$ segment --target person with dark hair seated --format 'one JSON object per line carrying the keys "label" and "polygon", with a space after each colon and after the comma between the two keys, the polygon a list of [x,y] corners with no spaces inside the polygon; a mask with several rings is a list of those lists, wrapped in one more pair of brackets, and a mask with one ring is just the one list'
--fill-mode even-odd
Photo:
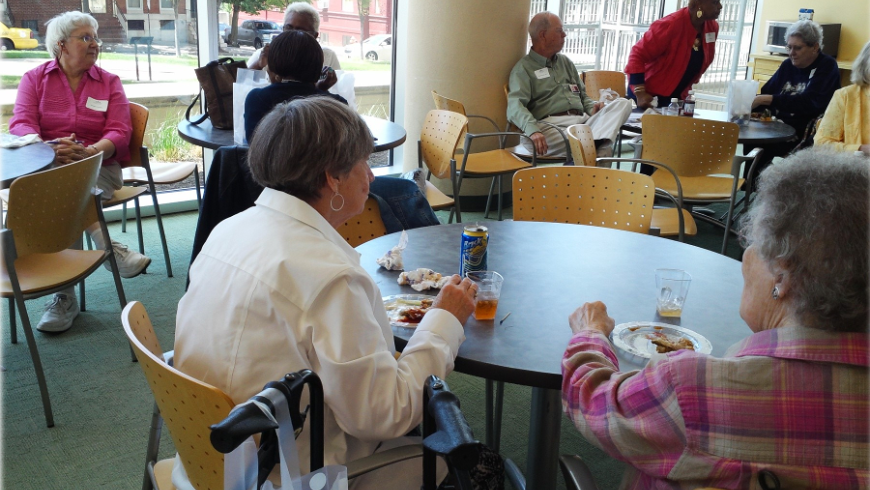
{"label": "person with dark hair seated", "polygon": [[257,125],[276,105],[296,97],[321,96],[329,96],[347,104],[346,100],[342,97],[317,88],[315,85],[320,78],[323,64],[323,51],[315,38],[302,31],[288,31],[282,33],[273,40],[268,51],[268,64],[273,83],[268,86],[252,90],[245,99],[245,132],[247,141],[252,141],[254,131]]}

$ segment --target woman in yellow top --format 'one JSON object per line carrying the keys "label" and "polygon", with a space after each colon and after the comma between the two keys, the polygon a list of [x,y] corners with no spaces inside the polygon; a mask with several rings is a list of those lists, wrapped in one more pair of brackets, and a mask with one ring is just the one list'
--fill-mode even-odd
{"label": "woman in yellow top", "polygon": [[870,41],[863,48],[854,63],[851,75],[852,85],[839,89],[835,92],[822,120],[815,137],[815,145],[829,147],[844,151],[861,151],[866,155],[870,156]]}

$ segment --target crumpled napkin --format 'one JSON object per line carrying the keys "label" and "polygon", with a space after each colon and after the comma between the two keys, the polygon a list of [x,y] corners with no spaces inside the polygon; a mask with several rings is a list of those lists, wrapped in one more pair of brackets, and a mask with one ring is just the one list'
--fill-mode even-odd
{"label": "crumpled napkin", "polygon": [[17,136],[9,134],[3,134],[0,138],[0,147],[12,149],[22,147],[42,141],[38,134],[30,134],[23,136]]}
{"label": "crumpled napkin", "polygon": [[410,271],[402,272],[397,280],[399,285],[410,285],[411,288],[419,292],[430,289],[441,289],[449,280],[451,276],[445,276],[430,269],[422,268]]}
{"label": "crumpled napkin", "polygon": [[385,255],[380,258],[376,259],[376,263],[388,270],[403,270],[403,264],[402,251],[406,248],[408,241],[408,237],[407,232],[403,230],[399,242],[397,246],[389,250]]}

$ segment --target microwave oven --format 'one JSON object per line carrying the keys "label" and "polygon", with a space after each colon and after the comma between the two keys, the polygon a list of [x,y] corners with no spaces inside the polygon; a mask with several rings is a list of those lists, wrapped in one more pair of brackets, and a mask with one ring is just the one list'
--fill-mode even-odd
{"label": "microwave oven", "polygon": [[[788,54],[787,43],[785,37],[786,32],[794,22],[792,21],[767,21],[766,43],[763,51],[779,54]],[[822,46],[822,52],[834,58],[837,58],[839,43],[841,24],[819,24],[822,30],[823,35]]]}

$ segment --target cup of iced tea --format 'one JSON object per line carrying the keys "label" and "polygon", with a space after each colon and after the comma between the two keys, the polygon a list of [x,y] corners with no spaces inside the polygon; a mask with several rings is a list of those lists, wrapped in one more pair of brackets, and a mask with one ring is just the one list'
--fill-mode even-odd
{"label": "cup of iced tea", "polygon": [[684,303],[687,297],[692,278],[687,272],[677,269],[656,269],[657,305],[657,311],[660,316],[665,317],[680,317]]}
{"label": "cup of iced tea", "polygon": [[501,289],[504,279],[500,274],[494,271],[471,271],[466,273],[466,277],[476,284],[478,288],[473,315],[476,320],[494,320],[496,316],[497,307]]}

